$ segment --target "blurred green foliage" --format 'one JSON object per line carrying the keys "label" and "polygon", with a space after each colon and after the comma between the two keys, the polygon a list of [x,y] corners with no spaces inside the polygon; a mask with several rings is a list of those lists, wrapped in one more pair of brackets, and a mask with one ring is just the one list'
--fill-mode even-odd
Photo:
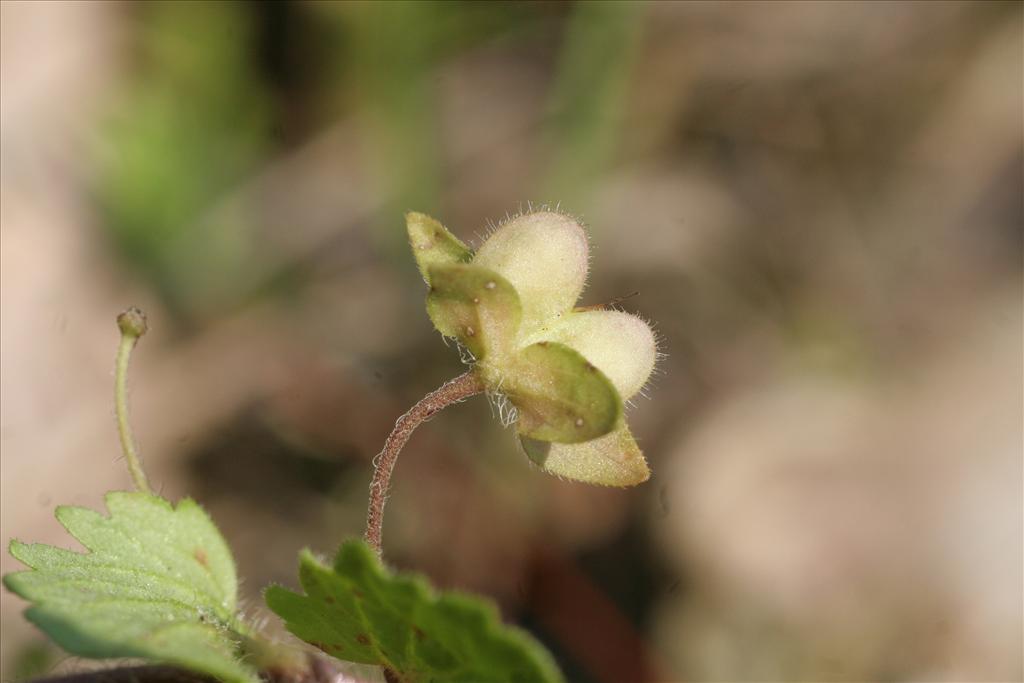
{"label": "blurred green foliage", "polygon": [[26,644],[16,652],[9,665],[5,663],[4,672],[11,680],[16,682],[32,680],[46,675],[54,666],[60,657],[59,652],[48,640],[33,640]]}
{"label": "blurred green foliage", "polygon": [[[343,16],[353,39],[350,53],[344,55],[350,62],[350,83],[357,95],[357,107],[372,150],[371,158],[375,161],[374,173],[390,198],[388,210],[381,213],[400,216],[410,208],[426,211],[436,210],[439,197],[440,168],[439,132],[431,77],[441,44],[447,39],[445,28],[447,16],[456,14],[445,4],[422,2],[356,4]],[[404,232],[378,230],[387,246],[397,250],[405,244]]]}
{"label": "blurred green foliage", "polygon": [[[250,273],[250,264],[265,261],[256,204],[230,201],[231,193],[257,174],[274,155],[289,108],[314,108],[300,117],[324,123],[352,114],[366,148],[356,163],[366,163],[382,204],[370,219],[374,244],[396,260],[404,258],[405,238],[394,219],[407,210],[437,211],[448,171],[441,150],[439,65],[482,44],[509,41],[538,48],[538,59],[553,60],[548,111],[541,134],[548,171],[537,175],[535,198],[583,208],[587,189],[613,154],[644,9],[643,3],[613,2],[557,6],[522,3],[391,2],[316,3],[284,9],[225,2],[205,3],[201,11],[190,3],[156,2],[133,7],[135,27],[134,64],[99,146],[96,191],[110,235],[131,265],[147,279],[179,318],[203,317],[275,287],[272,277]],[[303,70],[303,93],[274,88],[278,68]],[[288,12],[320,25],[306,44],[296,42],[309,36],[285,25]],[[280,50],[302,52],[301,58],[281,67],[266,64]]]}
{"label": "blurred green foliage", "polygon": [[202,216],[227,192],[255,169],[266,153],[270,121],[266,93],[255,75],[252,62],[253,30],[247,5],[230,2],[204,3],[201,11],[189,3],[161,2],[138,5],[137,70],[113,114],[99,157],[98,197],[105,212],[107,226],[129,262],[141,270],[174,309],[180,313],[222,289],[242,270],[253,247],[245,215],[218,215],[218,224],[205,223]]}
{"label": "blurred green foliage", "polygon": [[550,168],[539,190],[541,196],[552,202],[562,202],[576,211],[584,211],[588,197],[587,189],[608,165],[614,151],[628,96],[629,78],[640,41],[644,2],[579,2],[568,25],[550,100],[550,115],[546,133]]}

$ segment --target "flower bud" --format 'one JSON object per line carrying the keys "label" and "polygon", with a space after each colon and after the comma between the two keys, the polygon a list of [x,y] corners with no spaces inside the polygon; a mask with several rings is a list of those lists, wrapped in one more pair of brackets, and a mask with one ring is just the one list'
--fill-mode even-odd
{"label": "flower bud", "polygon": [[456,339],[472,353],[476,375],[488,390],[505,395],[518,411],[517,430],[527,455],[542,468],[558,476],[609,486],[631,486],[649,478],[647,463],[623,419],[623,402],[640,391],[652,372],[657,358],[656,339],[648,324],[636,316],[613,310],[573,310],[585,284],[588,267],[587,236],[579,223],[567,215],[545,211],[517,216],[494,231],[475,255],[437,221],[421,214],[407,213],[408,234],[418,264],[428,284],[427,311],[436,328],[447,337]]}
{"label": "flower bud", "polygon": [[473,259],[474,264],[493,270],[507,279],[518,292],[523,311],[522,325],[525,331],[533,330],[571,309],[584,287],[588,266],[588,246],[585,231],[577,221],[566,215],[546,211],[522,215],[503,224],[484,242]]}

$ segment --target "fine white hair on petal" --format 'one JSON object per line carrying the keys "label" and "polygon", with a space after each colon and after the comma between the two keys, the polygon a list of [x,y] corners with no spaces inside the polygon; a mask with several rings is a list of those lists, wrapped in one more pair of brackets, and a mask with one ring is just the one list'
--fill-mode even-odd
{"label": "fine white hair on petal", "polygon": [[598,309],[572,312],[562,317],[557,324],[551,326],[529,341],[550,341],[562,343],[575,350],[604,373],[615,386],[623,400],[628,400],[644,388],[657,363],[657,341],[656,334],[648,323],[638,316],[618,310]]}
{"label": "fine white hair on petal", "polygon": [[580,222],[568,215],[549,211],[535,211],[519,215],[502,223],[480,247],[472,262],[493,270],[507,279],[518,292],[522,309],[523,330],[531,331],[572,308],[583,289],[589,267],[589,245],[586,231]]}
{"label": "fine white hair on petal", "polygon": [[655,362],[651,372],[647,380],[637,393],[645,399],[650,400],[650,391],[657,382],[659,378],[667,373],[663,366],[663,360],[669,357],[665,348],[666,340],[665,336],[661,333],[656,322],[644,316],[637,315],[637,317],[644,321],[651,330],[655,346]]}

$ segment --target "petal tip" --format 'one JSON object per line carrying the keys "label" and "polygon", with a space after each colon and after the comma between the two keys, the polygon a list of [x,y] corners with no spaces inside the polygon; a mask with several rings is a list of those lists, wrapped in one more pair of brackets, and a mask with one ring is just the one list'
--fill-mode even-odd
{"label": "petal tip", "polygon": [[492,269],[506,277],[517,289],[523,302],[525,317],[529,324],[539,325],[571,309],[583,289],[589,265],[589,250],[587,236],[582,224],[570,216],[550,211],[540,211],[519,215],[501,224],[480,247],[474,258],[474,262]]}

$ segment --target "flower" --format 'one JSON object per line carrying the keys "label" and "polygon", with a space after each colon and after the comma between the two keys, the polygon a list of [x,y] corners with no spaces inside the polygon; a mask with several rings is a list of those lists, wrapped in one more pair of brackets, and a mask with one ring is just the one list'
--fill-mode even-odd
{"label": "flower", "polygon": [[631,486],[649,479],[648,466],[623,417],[623,403],[639,392],[651,374],[657,358],[656,339],[649,325],[639,317],[617,310],[574,308],[585,284],[589,264],[587,235],[577,219],[557,212],[540,211],[519,215],[500,225],[474,253],[436,220],[419,213],[406,214],[409,237],[420,271],[430,287],[426,307],[433,324],[444,336],[455,339],[471,353],[475,372],[490,393],[505,396],[516,409],[518,434],[525,453],[542,469],[561,477],[610,486]]}

